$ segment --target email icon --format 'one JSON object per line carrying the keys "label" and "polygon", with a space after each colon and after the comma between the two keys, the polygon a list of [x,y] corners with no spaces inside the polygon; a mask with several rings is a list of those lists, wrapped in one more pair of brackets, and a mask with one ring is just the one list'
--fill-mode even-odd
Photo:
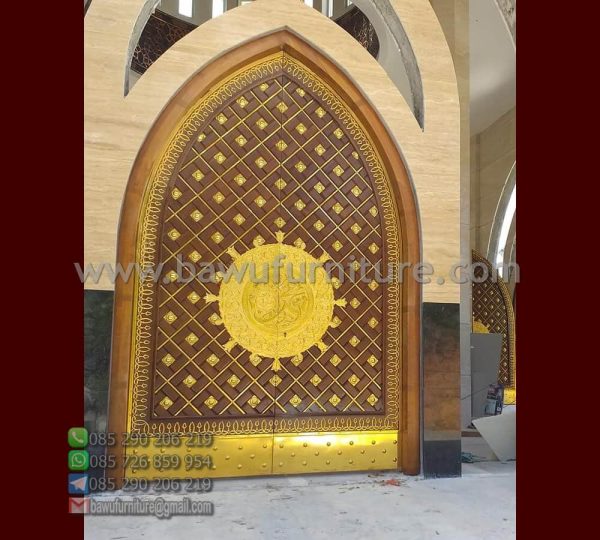
{"label": "email icon", "polygon": [[69,497],[69,513],[76,514],[87,514],[89,511],[89,497]]}

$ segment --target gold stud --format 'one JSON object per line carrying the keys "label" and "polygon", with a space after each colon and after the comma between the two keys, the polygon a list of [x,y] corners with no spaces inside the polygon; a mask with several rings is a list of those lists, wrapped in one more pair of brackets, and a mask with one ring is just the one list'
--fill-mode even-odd
{"label": "gold stud", "polygon": [[264,168],[267,163],[267,162],[263,157],[259,157],[259,158],[255,160],[255,164],[261,169]]}
{"label": "gold stud", "polygon": [[318,220],[313,224],[314,228],[318,231],[321,231],[325,226],[320,220]]}
{"label": "gold stud", "polygon": [[275,374],[274,376],[269,379],[270,384],[274,386],[275,387],[279,385],[282,381],[282,380],[279,376]]}
{"label": "gold stud", "polygon": [[378,399],[374,394],[372,394],[367,398],[367,402],[373,407],[378,400]]}
{"label": "gold stud", "polygon": [[344,169],[341,166],[337,165],[333,170],[333,171],[338,177],[342,175],[344,173]]}
{"label": "gold stud", "polygon": [[177,240],[181,235],[176,229],[171,229],[168,234],[169,238],[173,240]]}
{"label": "gold stud", "polygon": [[253,244],[255,247],[259,247],[265,243],[265,239],[260,235],[258,235],[254,238],[253,243]]}
{"label": "gold stud", "polygon": [[200,299],[201,297],[194,291],[187,296],[187,298],[192,304],[196,304]]}
{"label": "gold stud", "polygon": [[190,333],[185,339],[190,345],[194,345],[199,339],[194,333]]}
{"label": "gold stud", "polygon": [[326,149],[320,144],[315,148],[315,152],[320,156],[322,156],[326,151]]}
{"label": "gold stud", "polygon": [[329,399],[328,401],[335,407],[336,406],[340,403],[341,399],[335,394],[333,394]]}
{"label": "gold stud", "polygon": [[307,168],[305,164],[301,161],[300,161],[296,163],[295,167],[301,174]]}
{"label": "gold stud", "polygon": [[362,191],[358,186],[354,186],[351,191],[355,197],[359,197],[362,193]]}
{"label": "gold stud", "polygon": [[197,138],[198,142],[202,142],[206,139],[206,135],[204,133],[200,133]]}
{"label": "gold stud", "polygon": [[220,204],[224,201],[225,197],[221,192],[217,192],[213,197],[214,200],[219,204]]}
{"label": "gold stud", "polygon": [[217,120],[221,126],[227,122],[227,117],[222,113],[221,113],[217,116]]}
{"label": "gold stud", "polygon": [[355,309],[360,305],[360,301],[356,298],[354,298],[350,301],[350,305]]}
{"label": "gold stud", "polygon": [[293,357],[291,361],[294,366],[298,367],[302,361],[303,359],[303,355],[297,355]]}
{"label": "gold stud", "polygon": [[306,204],[300,199],[298,199],[295,204],[295,207],[300,211],[302,211],[306,206]]}
{"label": "gold stud", "polygon": [[260,208],[261,208],[265,205],[267,201],[261,196],[259,195],[254,201],[256,205]]}
{"label": "gold stud", "polygon": [[296,91],[301,97],[304,97],[306,93],[304,89],[300,88],[297,88]]}
{"label": "gold stud", "polygon": [[370,208],[369,211],[373,217],[376,217],[378,214],[378,210],[376,206],[374,206]]}
{"label": "gold stud", "polygon": [[322,380],[316,373],[310,380],[310,381],[315,387],[319,385]]}
{"label": "gold stud", "polygon": [[175,200],[179,199],[182,195],[182,192],[178,189],[176,188],[172,190],[171,195],[174,200]]}
{"label": "gold stud", "polygon": [[301,399],[298,395],[294,394],[294,395],[290,400],[289,402],[295,407],[296,407],[300,404],[302,400]]}
{"label": "gold stud", "polygon": [[353,374],[348,380],[348,381],[352,386],[356,386],[360,381],[359,377],[355,374]]}
{"label": "gold stud", "polygon": [[282,190],[286,187],[287,183],[281,178],[280,178],[275,182],[275,186],[279,189]]}
{"label": "gold stud", "polygon": [[177,315],[171,311],[168,312],[164,314],[166,315],[162,318],[170,324],[174,323],[177,319]]}
{"label": "gold stud", "polygon": [[222,152],[217,152],[214,157],[218,164],[222,164],[227,158],[225,156]]}
{"label": "gold stud", "polygon": [[243,96],[242,96],[236,100],[238,104],[241,108],[245,108],[248,104],[249,103],[245,97]]}
{"label": "gold stud", "polygon": [[379,249],[379,247],[374,243],[372,243],[368,248],[371,253],[375,254]]}
{"label": "gold stud", "polygon": [[344,209],[342,205],[338,202],[336,202],[333,207],[333,209],[336,214],[340,214],[343,210]]}
{"label": "gold stud", "polygon": [[360,233],[361,229],[361,227],[356,223],[354,223],[351,228],[351,229],[354,233],[358,235]]}
{"label": "gold stud", "polygon": [[235,139],[237,143],[240,147],[243,147],[248,141],[242,134]]}
{"label": "gold stud", "polygon": [[228,379],[227,380],[228,384],[233,388],[234,388],[240,383],[240,379],[234,374]]}
{"label": "gold stud", "polygon": [[192,262],[197,263],[202,257],[200,253],[198,251],[194,250],[188,256],[188,257]]}
{"label": "gold stud", "polygon": [[200,211],[196,210],[190,214],[190,216],[195,222],[199,222],[203,217],[203,215]]}
{"label": "gold stud", "polygon": [[247,403],[253,408],[256,408],[260,402],[261,400],[255,395],[253,395],[248,401]]}
{"label": "gold stud", "polygon": [[211,354],[206,360],[208,364],[212,367],[213,367],[219,362],[219,358],[214,354]]}
{"label": "gold stud", "polygon": [[306,126],[302,123],[300,123],[296,126],[295,130],[296,129],[300,135],[303,135],[307,130]]}
{"label": "gold stud", "polygon": [[336,354],[334,354],[331,358],[330,360],[331,364],[335,367],[341,362],[341,358]]}
{"label": "gold stud", "polygon": [[176,281],[177,280],[179,276],[178,275],[175,271],[171,270],[167,275],[168,280],[172,283]]}
{"label": "gold stud", "polygon": [[259,87],[262,92],[266,91],[269,87],[270,86],[266,83],[262,83]]}
{"label": "gold stud", "polygon": [[233,219],[235,223],[239,226],[243,224],[245,222],[245,218],[240,214],[238,213]]}
{"label": "gold stud", "polygon": [[315,110],[315,114],[320,118],[322,118],[324,117],[326,113],[324,109],[320,107],[319,107]]}
{"label": "gold stud", "polygon": [[343,131],[339,128],[338,128],[333,132],[334,136],[338,139],[341,139],[343,136]]}
{"label": "gold stud", "polygon": [[378,324],[378,323],[377,319],[373,318],[372,318],[368,321],[368,325],[372,328],[374,329]]}
{"label": "gold stud", "polygon": [[224,237],[223,236],[220,232],[215,232],[211,237],[212,240],[217,244],[218,244],[223,241]]}
{"label": "gold stud", "polygon": [[200,170],[196,170],[193,174],[193,178],[197,181],[201,181],[204,177],[205,175]]}
{"label": "gold stud", "polygon": [[368,363],[373,367],[378,362],[377,358],[373,355],[371,355],[367,360]]}
{"label": "gold stud", "polygon": [[278,217],[274,222],[274,223],[279,229],[283,228],[286,223],[281,217]]}
{"label": "gold stud", "polygon": [[317,193],[321,194],[325,189],[324,185],[320,182],[318,182],[314,187],[315,191],[317,191]]}
{"label": "gold stud", "polygon": [[175,358],[170,354],[166,354],[162,359],[163,364],[168,367],[172,365],[175,361]]}
{"label": "gold stud", "polygon": [[239,174],[234,177],[234,181],[240,186],[241,186],[246,182],[246,178],[241,174]]}
{"label": "gold stud", "polygon": [[343,247],[343,244],[338,240],[336,240],[332,245],[333,249],[337,252]]}
{"label": "gold stud", "polygon": [[368,285],[371,290],[374,291],[378,288],[378,285],[376,281],[374,280],[372,280]]}
{"label": "gold stud", "polygon": [[160,401],[160,405],[166,410],[170,408],[173,404],[173,402],[170,398],[166,397],[165,397]]}
{"label": "gold stud", "polygon": [[280,140],[276,143],[276,147],[278,150],[283,152],[288,146],[286,142],[282,140]]}
{"label": "gold stud", "polygon": [[268,123],[262,118],[258,118],[260,119],[256,122],[256,124],[261,130],[263,130],[267,127]]}
{"label": "gold stud", "polygon": [[358,152],[354,151],[352,153],[353,158],[357,160],[359,159],[359,155]]}
{"label": "gold stud", "polygon": [[360,342],[359,338],[357,336],[353,336],[349,341],[350,344],[354,347],[356,347]]}
{"label": "gold stud", "polygon": [[[332,277],[331,279],[334,289],[338,290],[341,286],[341,281],[336,277]],[[336,250],[337,252],[337,249]]]}
{"label": "gold stud", "polygon": [[342,322],[340,318],[338,316],[334,316],[331,322],[330,326],[334,328],[337,328]]}
{"label": "gold stud", "polygon": [[194,385],[197,381],[192,375],[188,375],[184,380],[183,383],[189,388]]}
{"label": "gold stud", "polygon": [[209,409],[213,409],[214,407],[218,402],[219,401],[215,399],[212,395],[208,397],[204,402]]}
{"label": "gold stud", "polygon": [[306,247],[306,243],[300,238],[297,238],[294,242],[294,246],[298,248],[299,249],[303,249],[303,251]]}
{"label": "gold stud", "polygon": [[288,106],[283,102],[281,102],[277,105],[277,110],[278,108],[279,112],[283,114],[284,113],[288,110]]}

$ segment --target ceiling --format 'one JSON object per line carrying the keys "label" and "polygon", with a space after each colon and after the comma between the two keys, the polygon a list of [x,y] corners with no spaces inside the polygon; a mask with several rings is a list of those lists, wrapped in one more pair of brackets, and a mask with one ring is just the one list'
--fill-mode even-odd
{"label": "ceiling", "polygon": [[470,0],[470,108],[471,134],[475,135],[486,129],[501,116],[516,105],[516,65],[515,46],[508,28],[495,0]]}

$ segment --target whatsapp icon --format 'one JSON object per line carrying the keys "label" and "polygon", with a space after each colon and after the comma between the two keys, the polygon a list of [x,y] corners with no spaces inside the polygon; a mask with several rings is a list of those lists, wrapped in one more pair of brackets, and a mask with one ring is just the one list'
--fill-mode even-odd
{"label": "whatsapp icon", "polygon": [[84,450],[70,450],[68,456],[68,466],[71,471],[86,471],[89,467],[89,455],[88,451]]}

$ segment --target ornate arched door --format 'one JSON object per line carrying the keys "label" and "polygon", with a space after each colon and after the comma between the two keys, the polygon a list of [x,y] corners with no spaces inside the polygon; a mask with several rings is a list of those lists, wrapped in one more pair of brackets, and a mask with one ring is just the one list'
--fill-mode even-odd
{"label": "ornate arched door", "polygon": [[[402,162],[375,115],[348,80],[332,64],[299,39],[282,31],[232,53],[202,71],[166,109],[137,160],[126,196],[120,233],[119,259],[122,264],[132,260],[145,271],[132,283],[118,284],[110,419],[113,431],[135,434],[139,449],[129,445],[117,457],[127,477],[223,476],[403,468],[409,472],[418,472],[418,292],[415,284],[399,281],[394,263],[417,257],[418,243],[413,199],[404,204],[402,190],[410,191]],[[209,433],[215,437],[205,448],[194,434]],[[147,455],[147,465],[135,456]],[[189,102],[182,115],[181,102]]]}

